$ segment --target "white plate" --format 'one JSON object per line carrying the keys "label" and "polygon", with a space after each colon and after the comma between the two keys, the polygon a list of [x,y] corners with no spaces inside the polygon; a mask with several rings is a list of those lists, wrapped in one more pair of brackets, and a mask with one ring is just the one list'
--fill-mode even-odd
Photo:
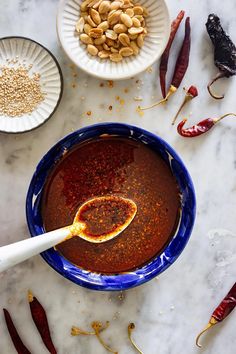
{"label": "white plate", "polygon": [[[30,73],[36,72],[40,74],[40,83],[42,87],[42,91],[46,93],[45,98],[36,108],[31,114],[26,114],[22,116],[12,117],[4,116],[0,115],[0,131],[10,133],[22,133],[34,129],[42,124],[52,116],[60,102],[63,89],[63,80],[60,67],[54,56],[45,48],[40,44],[30,39],[22,37],[8,37],[0,39],[0,66],[11,66],[16,67],[20,64],[33,65]],[[8,62],[7,59],[12,60],[17,59],[17,63],[13,64]]]}
{"label": "white plate", "polygon": [[170,19],[168,9],[164,0],[142,0],[136,1],[147,8],[149,15],[146,19],[148,34],[144,41],[144,45],[137,56],[128,57],[117,63],[112,62],[107,59],[102,59],[89,55],[86,50],[86,46],[80,42],[78,37],[75,33],[75,26],[79,17],[81,0],[60,0],[57,19],[57,28],[59,39],[65,51],[72,61],[80,68],[92,75],[100,78],[114,80],[124,79],[132,77],[145,70],[157,60],[162,54],[169,38],[170,30]]}

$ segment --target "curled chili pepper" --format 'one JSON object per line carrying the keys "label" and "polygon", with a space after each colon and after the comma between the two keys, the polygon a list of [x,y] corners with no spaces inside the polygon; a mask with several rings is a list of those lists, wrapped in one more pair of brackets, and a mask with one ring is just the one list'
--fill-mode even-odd
{"label": "curled chili pepper", "polygon": [[32,318],[39,332],[43,342],[48,350],[51,354],[57,354],[57,352],[52,341],[51,337],[47,318],[46,313],[43,307],[39,302],[35,296],[29,291],[28,292],[28,299],[30,307]]}
{"label": "curled chili pepper", "polygon": [[177,91],[184,77],[187,70],[189,64],[189,60],[191,43],[191,34],[190,17],[187,17],[185,23],[185,34],[182,46],[177,59],[175,67],[173,76],[169,90],[164,99],[160,100],[160,101],[155,103],[150,106],[146,107],[139,107],[140,110],[144,110],[152,108],[163,103],[167,102],[170,96]]}
{"label": "curled chili pepper", "polygon": [[169,55],[172,44],[181,22],[185,14],[184,10],[180,11],[178,15],[171,25],[171,31],[170,35],[169,40],[165,49],[165,50],[162,55],[159,69],[160,79],[160,84],[163,97],[164,99],[166,96],[166,76],[168,65]]}
{"label": "curled chili pepper", "polygon": [[10,313],[5,309],[3,309],[5,320],[8,330],[9,333],[15,348],[18,354],[31,354],[31,353],[26,347],[22,341],[20,337],[12,320]]}
{"label": "curled chili pepper", "polygon": [[190,86],[188,90],[187,91],[184,87],[184,89],[186,93],[184,100],[177,112],[172,122],[172,125],[174,125],[177,118],[182,109],[189,101],[198,96],[198,91],[196,87],[194,86]]}
{"label": "curled chili pepper", "polygon": [[223,321],[228,315],[232,312],[236,305],[236,283],[235,283],[223,300],[219,305],[214,311],[207,325],[200,333],[197,337],[196,340],[196,346],[201,347],[200,343],[199,345],[199,340],[203,333],[204,333],[210,328],[216,324]]}
{"label": "curled chili pepper", "polygon": [[226,77],[230,77],[236,74],[236,47],[230,38],[225,32],[221,25],[219,17],[214,14],[210,14],[208,17],[208,20],[206,24],[207,31],[214,46],[214,61],[216,66],[219,70],[219,72],[213,80],[207,86],[209,94],[216,99],[223,99],[224,95],[219,96],[214,94],[211,90],[212,84],[221,78]]}
{"label": "curled chili pepper", "polygon": [[211,128],[221,120],[226,117],[231,115],[232,116],[236,116],[236,114],[232,113],[228,113],[218,118],[208,118],[201,121],[197,124],[189,128],[183,129],[185,128],[183,128],[187,120],[187,119],[182,120],[179,124],[178,123],[177,130],[178,132],[181,136],[190,138],[191,137],[195,137],[203,134],[210,130]]}

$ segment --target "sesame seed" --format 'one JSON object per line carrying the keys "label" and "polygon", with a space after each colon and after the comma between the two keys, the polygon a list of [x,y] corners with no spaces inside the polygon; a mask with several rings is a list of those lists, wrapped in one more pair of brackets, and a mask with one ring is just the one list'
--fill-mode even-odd
{"label": "sesame seed", "polygon": [[33,112],[39,103],[41,103],[44,99],[46,94],[41,91],[40,80],[40,73],[35,73],[31,76],[29,76],[29,71],[31,67],[27,68],[20,65],[15,68],[5,66],[1,67],[0,82],[0,115],[3,115],[12,117],[21,116],[25,114],[29,114]]}

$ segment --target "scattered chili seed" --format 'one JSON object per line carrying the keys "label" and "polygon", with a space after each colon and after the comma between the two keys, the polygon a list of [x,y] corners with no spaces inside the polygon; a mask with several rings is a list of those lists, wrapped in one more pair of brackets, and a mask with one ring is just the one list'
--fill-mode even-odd
{"label": "scattered chili seed", "polygon": [[128,326],[128,337],[132,345],[139,354],[143,354],[143,353],[136,344],[132,338],[132,333],[135,328],[135,324],[134,323],[130,323]]}
{"label": "scattered chili seed", "polygon": [[87,111],[86,115],[87,114],[89,116],[91,116],[92,112],[91,111]]}
{"label": "scattered chili seed", "polygon": [[49,327],[46,313],[43,307],[37,299],[29,290],[28,292],[28,299],[30,307],[32,318],[38,330],[43,342],[48,350],[51,354],[57,354],[57,352],[52,341]]}
{"label": "scattered chili seed", "polygon": [[206,327],[200,333],[197,337],[196,340],[196,346],[201,347],[199,340],[203,333],[204,333],[210,328],[216,324],[223,321],[228,315],[232,312],[236,305],[236,282],[222,301],[214,311]]}
{"label": "scattered chili seed", "polygon": [[172,22],[171,27],[171,31],[168,43],[164,52],[162,55],[159,69],[160,75],[160,81],[161,89],[163,97],[164,99],[166,96],[166,75],[168,66],[169,56],[170,50],[176,34],[182,20],[185,14],[186,13],[182,10],[178,15],[176,19]]}
{"label": "scattered chili seed", "polygon": [[174,125],[177,118],[183,108],[189,101],[198,96],[198,91],[196,87],[191,85],[187,91],[184,87],[184,91],[186,92],[184,100],[177,112],[172,122],[172,125]]}
{"label": "scattered chili seed", "polygon": [[219,70],[219,72],[213,80],[207,86],[209,94],[216,99],[223,99],[224,95],[219,96],[215,94],[211,91],[211,87],[213,83],[220,79],[224,77],[228,78],[236,74],[236,47],[230,38],[225,32],[221,25],[219,17],[214,14],[210,14],[207,21],[206,25],[207,31],[214,46],[214,61],[216,66]]}
{"label": "scattered chili seed", "polygon": [[108,107],[110,111],[113,109],[112,105],[111,105]]}
{"label": "scattered chili seed", "polygon": [[34,72],[32,76],[29,76],[30,66],[28,67],[21,65],[15,68],[5,66],[1,67],[0,82],[0,115],[14,117],[32,113],[38,105],[40,103],[45,99],[45,93],[42,92],[40,84],[40,74]]}
{"label": "scattered chili seed", "polygon": [[3,309],[5,320],[8,330],[9,333],[15,348],[18,353],[19,354],[31,354],[31,353],[26,347],[23,343],[20,337],[12,320],[10,313],[5,309]]}
{"label": "scattered chili seed", "polygon": [[182,46],[177,59],[175,67],[173,76],[169,90],[165,98],[155,103],[150,106],[144,107],[140,107],[141,110],[144,110],[152,108],[163,103],[167,102],[170,96],[177,91],[184,77],[187,70],[189,64],[189,60],[191,43],[191,34],[190,17],[187,17],[185,23],[185,34]]}
{"label": "scattered chili seed", "polygon": [[114,82],[112,80],[108,80],[107,83],[109,88],[113,88],[114,86]]}
{"label": "scattered chili seed", "polygon": [[236,116],[236,114],[232,113],[228,113],[218,118],[208,118],[201,121],[197,124],[189,128],[183,129],[185,128],[183,128],[187,120],[187,119],[182,120],[178,125],[177,128],[178,133],[182,136],[185,137],[195,137],[203,134],[210,130],[213,126],[219,122],[219,121],[228,116]]}

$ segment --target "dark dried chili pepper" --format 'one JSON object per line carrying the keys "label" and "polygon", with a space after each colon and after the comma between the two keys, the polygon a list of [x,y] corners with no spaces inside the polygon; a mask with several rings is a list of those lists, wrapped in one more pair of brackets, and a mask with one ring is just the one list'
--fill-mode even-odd
{"label": "dark dried chili pepper", "polygon": [[5,309],[3,309],[5,319],[8,330],[15,348],[18,354],[31,354],[31,353],[26,347],[23,343],[20,337],[12,320],[10,313]]}
{"label": "dark dried chili pepper", "polygon": [[165,50],[162,55],[159,70],[160,80],[160,84],[163,97],[164,99],[166,96],[166,75],[168,66],[169,54],[172,44],[179,27],[182,20],[185,14],[184,10],[180,11],[178,15],[171,25],[171,31],[170,35],[169,40],[165,49]]}
{"label": "dark dried chili pepper", "polygon": [[214,61],[216,66],[220,71],[213,80],[209,83],[207,87],[209,92],[212,97],[216,99],[220,99],[224,98],[224,95],[220,96],[215,95],[211,90],[211,87],[213,83],[221,78],[225,77],[227,78],[236,75],[236,47],[230,38],[225,32],[221,25],[219,17],[214,14],[210,14],[208,17],[208,20],[206,24],[207,31],[214,46]]}
{"label": "dark dried chili pepper", "polygon": [[184,100],[177,112],[172,122],[172,125],[174,125],[177,118],[179,114],[183,108],[189,101],[198,96],[198,91],[196,87],[191,85],[187,91],[184,87],[184,91],[186,92]]}
{"label": "dark dried chili pepper", "polygon": [[183,128],[187,120],[187,119],[182,120],[178,125],[177,128],[178,133],[182,136],[185,137],[195,137],[203,134],[210,130],[211,128],[221,120],[226,117],[232,115],[232,116],[236,116],[236,114],[232,113],[228,113],[218,118],[208,118],[201,121],[197,124],[191,127],[185,129]]}
{"label": "dark dried chili pepper", "polygon": [[182,46],[177,59],[175,67],[173,76],[169,90],[165,98],[147,107],[139,107],[140,110],[145,110],[166,102],[172,94],[176,92],[180,85],[184,77],[188,67],[191,43],[191,34],[190,17],[187,17],[185,23],[185,34]]}
{"label": "dark dried chili pepper", "polygon": [[235,283],[223,300],[219,305],[213,312],[208,324],[207,325],[200,333],[197,337],[196,340],[196,346],[201,347],[200,343],[199,345],[199,340],[202,334],[204,333],[210,328],[216,324],[223,321],[228,315],[232,312],[236,305],[236,283]]}
{"label": "dark dried chili pepper", "polygon": [[43,307],[39,302],[35,296],[29,291],[28,292],[28,299],[30,307],[32,318],[39,332],[43,342],[48,350],[51,354],[57,354],[57,352],[55,348],[51,338],[50,331],[47,318],[46,313]]}

